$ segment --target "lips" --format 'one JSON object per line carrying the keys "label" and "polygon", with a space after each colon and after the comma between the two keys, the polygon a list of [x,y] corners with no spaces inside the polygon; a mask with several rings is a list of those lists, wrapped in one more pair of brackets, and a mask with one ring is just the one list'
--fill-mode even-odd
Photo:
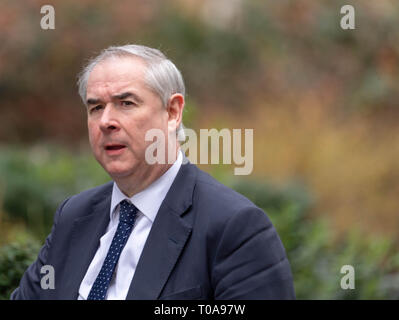
{"label": "lips", "polygon": [[106,144],[104,147],[106,154],[110,156],[116,156],[121,154],[126,148],[126,146],[122,144],[114,143],[109,143],[111,144]]}
{"label": "lips", "polygon": [[117,150],[127,147],[121,144],[109,144],[105,146],[105,149],[108,150]]}

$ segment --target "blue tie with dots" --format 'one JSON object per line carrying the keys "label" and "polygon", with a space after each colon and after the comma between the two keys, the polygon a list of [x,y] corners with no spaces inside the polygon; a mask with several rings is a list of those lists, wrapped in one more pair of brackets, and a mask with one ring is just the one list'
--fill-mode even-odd
{"label": "blue tie with dots", "polygon": [[106,257],[99,273],[94,283],[88,296],[87,300],[104,300],[118,260],[133,228],[138,209],[132,204],[125,200],[120,203],[119,223]]}

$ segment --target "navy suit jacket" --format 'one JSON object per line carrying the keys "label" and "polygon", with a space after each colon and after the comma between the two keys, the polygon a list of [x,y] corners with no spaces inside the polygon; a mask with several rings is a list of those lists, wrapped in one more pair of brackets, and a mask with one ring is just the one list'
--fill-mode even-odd
{"label": "navy suit jacket", "polygon": [[[276,231],[266,214],[245,197],[226,187],[192,164],[188,163],[182,165],[156,216],[143,250],[128,292],[127,299],[295,299],[292,275],[284,248]],[[11,295],[11,299],[77,299],[81,282],[97,250],[101,236],[105,233],[108,224],[112,190],[112,181],[104,185],[85,191],[66,200],[60,205],[55,215],[52,229],[39,253],[37,260],[24,273],[19,286]],[[55,275],[55,289],[42,289],[40,283],[43,276],[40,272],[42,265],[50,265],[54,267]]]}

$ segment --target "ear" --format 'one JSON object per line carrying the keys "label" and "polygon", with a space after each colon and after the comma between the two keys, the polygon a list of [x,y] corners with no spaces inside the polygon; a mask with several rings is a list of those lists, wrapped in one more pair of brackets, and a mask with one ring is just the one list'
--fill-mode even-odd
{"label": "ear", "polygon": [[169,133],[176,132],[179,126],[182,121],[182,116],[185,103],[183,95],[176,93],[171,96],[168,101],[167,109],[168,115],[168,129]]}

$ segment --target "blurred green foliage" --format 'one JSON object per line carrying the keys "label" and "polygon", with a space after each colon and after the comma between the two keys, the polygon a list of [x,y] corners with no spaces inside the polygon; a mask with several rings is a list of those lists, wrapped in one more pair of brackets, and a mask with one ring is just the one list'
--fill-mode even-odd
{"label": "blurred green foliage", "polygon": [[38,146],[25,150],[18,148],[0,148],[0,188],[1,210],[7,213],[7,218],[12,222],[25,221],[29,227],[30,231],[39,239],[43,240],[51,228],[53,215],[57,206],[68,196],[103,183],[109,180],[105,172],[95,160],[86,153],[81,155],[72,153],[62,149],[53,147]]}
{"label": "blurred green foliage", "polygon": [[20,281],[23,274],[29,265],[36,259],[40,247],[37,240],[30,239],[30,241],[20,242],[14,242],[0,248],[0,300],[9,299],[10,295],[15,288],[18,287]]}
{"label": "blurred green foliage", "polygon": [[[326,219],[319,217],[314,217],[309,214],[313,201],[310,191],[306,189],[302,183],[294,183],[281,187],[257,180],[237,180],[232,179],[223,181],[246,196],[267,212],[278,232],[286,249],[293,272],[297,299],[392,299],[399,298],[399,257],[391,240],[366,236],[354,230],[336,239],[333,229]],[[54,212],[59,203],[68,196],[107,181],[107,177],[92,157],[85,152],[79,155],[54,147],[36,147],[27,150],[2,148],[0,155],[0,175],[2,206],[0,210],[5,214],[7,219],[25,221],[28,229],[36,236],[36,240],[28,241],[15,241],[0,249],[0,298],[6,298],[15,287],[29,263],[33,262],[38,252],[37,240],[43,243],[45,235],[50,231]],[[342,265],[352,265],[355,269],[355,290],[343,290],[340,286],[341,278],[345,275],[340,272]],[[0,233],[8,232],[0,227]]]}

